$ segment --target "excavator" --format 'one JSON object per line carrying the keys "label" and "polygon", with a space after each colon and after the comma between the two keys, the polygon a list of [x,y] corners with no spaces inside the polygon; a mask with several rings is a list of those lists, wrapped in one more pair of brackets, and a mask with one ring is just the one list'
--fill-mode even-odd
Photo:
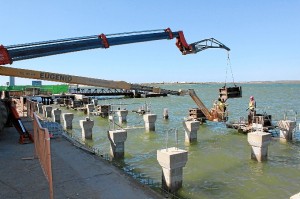
{"label": "excavator", "polygon": [[[90,36],[38,42],[7,46],[0,45],[0,71],[0,75],[43,80],[74,84],[119,89],[146,91],[157,93],[164,93],[174,95],[184,95],[189,94],[209,121],[224,121],[224,117],[216,113],[216,109],[208,110],[197,95],[194,90],[191,89],[187,91],[175,91],[137,84],[132,84],[122,81],[115,81],[76,76],[49,72],[14,68],[1,65],[11,64],[16,61],[67,53],[93,49],[100,48],[104,48],[105,49],[115,45],[121,45],[134,43],[176,38],[176,45],[182,54],[182,55],[195,54],[201,51],[212,48],[220,48],[229,51],[231,50],[229,48],[214,38],[205,39],[200,41],[189,44],[186,41],[182,31],[178,31],[172,32],[170,28],[167,29],[148,31],[131,32],[107,35],[103,34]],[[30,137],[30,135],[21,122],[18,115],[11,113],[15,112],[8,103],[3,103],[8,100],[3,98],[0,102],[0,132],[9,118],[13,121],[19,121],[14,123],[17,129],[21,129],[19,132],[21,137]],[[230,89],[222,89],[222,98],[241,97],[235,92],[239,92],[239,88],[232,88],[235,93],[234,95],[229,93]]]}

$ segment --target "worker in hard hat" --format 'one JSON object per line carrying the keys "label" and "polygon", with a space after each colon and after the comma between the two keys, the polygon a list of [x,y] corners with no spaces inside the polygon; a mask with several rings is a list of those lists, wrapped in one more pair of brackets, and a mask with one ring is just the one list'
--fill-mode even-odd
{"label": "worker in hard hat", "polygon": [[226,104],[224,99],[219,98],[218,100],[218,104],[217,105],[218,109],[217,109],[219,113],[221,116],[222,120],[227,120],[225,119],[226,115],[226,112],[227,104]]}
{"label": "worker in hard hat", "polygon": [[248,123],[249,125],[252,124],[254,116],[256,115],[256,101],[255,101],[253,96],[250,96],[250,98],[249,105],[247,110],[249,110],[248,119]]}

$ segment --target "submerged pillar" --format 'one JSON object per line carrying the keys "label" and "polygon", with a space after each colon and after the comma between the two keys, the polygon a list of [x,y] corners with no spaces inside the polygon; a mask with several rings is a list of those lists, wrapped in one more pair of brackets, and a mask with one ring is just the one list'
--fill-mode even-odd
{"label": "submerged pillar", "polygon": [[86,138],[87,139],[92,139],[92,129],[94,125],[94,121],[87,117],[85,120],[81,120],[79,121],[80,125],[80,126],[82,129],[82,137]]}
{"label": "submerged pillar", "polygon": [[155,131],[155,122],[157,118],[157,115],[155,114],[146,114],[142,116],[144,117],[143,118],[145,123],[145,127],[146,131]]}
{"label": "submerged pillar", "polygon": [[270,144],[271,140],[271,133],[268,133],[260,131],[254,131],[256,132],[248,133],[248,142],[251,146],[251,159],[254,159],[258,161],[259,162],[263,162],[261,161],[267,160],[268,154],[268,145]]}
{"label": "submerged pillar", "polygon": [[169,118],[168,109],[166,108],[164,108],[163,113],[163,119],[168,119]]}
{"label": "submerged pillar", "polygon": [[60,119],[62,111],[58,108],[54,109],[52,111],[52,117],[54,122],[61,123],[61,119]]}
{"label": "submerged pillar", "polygon": [[127,138],[127,131],[122,129],[118,129],[120,130],[112,130],[108,132],[108,137],[110,141],[110,153],[113,158],[118,158],[116,159],[124,158],[125,149],[124,144]]}
{"label": "submerged pillar", "polygon": [[118,116],[120,124],[121,123],[128,121],[127,120],[128,110],[117,110],[116,112]]}
{"label": "submerged pillar", "polygon": [[37,109],[39,114],[43,114],[43,104],[42,103],[38,103],[37,105]]}
{"label": "submerged pillar", "polygon": [[278,122],[278,126],[280,130],[280,138],[282,138],[288,140],[292,140],[293,138],[293,134],[296,127],[296,121],[286,120],[281,120]]}
{"label": "submerged pillar", "polygon": [[183,175],[183,168],[186,164],[188,159],[188,154],[186,150],[179,149],[174,147],[170,148],[158,150],[157,151],[157,159],[162,168],[162,188],[167,190],[171,192],[175,192],[180,188],[182,187]]}
{"label": "submerged pillar", "polygon": [[93,104],[86,104],[87,112],[88,115],[91,115],[89,114],[95,110],[95,105]]}
{"label": "submerged pillar", "polygon": [[200,122],[198,121],[186,121],[184,122],[183,123],[183,124],[185,132],[185,142],[189,143],[193,142],[197,142],[197,131],[198,131],[200,126]]}
{"label": "submerged pillar", "polygon": [[72,129],[72,121],[74,117],[74,114],[72,113],[64,113],[63,112],[62,117],[64,121],[64,129]]}
{"label": "submerged pillar", "polygon": [[52,106],[48,105],[43,105],[43,116],[47,118],[49,117],[50,119],[51,117]]}

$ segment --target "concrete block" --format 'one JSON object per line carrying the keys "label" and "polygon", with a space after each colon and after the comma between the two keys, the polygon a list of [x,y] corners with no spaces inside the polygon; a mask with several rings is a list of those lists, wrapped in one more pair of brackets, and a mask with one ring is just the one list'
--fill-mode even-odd
{"label": "concrete block", "polygon": [[144,116],[143,114],[143,119],[145,123],[145,127],[146,131],[155,131],[155,122],[157,118],[157,115],[155,114],[145,114]]}
{"label": "concrete block", "polygon": [[72,113],[63,113],[62,115],[64,122],[64,129],[72,129],[72,123],[74,116],[74,114]]}
{"label": "concrete block", "polygon": [[272,134],[263,132],[255,131],[257,132],[249,133],[248,134],[248,142],[251,146],[251,159],[254,159],[258,161],[259,162],[263,162],[261,161],[267,160],[268,154],[268,145],[270,144],[271,140],[271,135]]}
{"label": "concrete block", "polygon": [[52,117],[54,122],[61,123],[61,120],[60,119],[62,111],[58,108],[54,109],[52,111]]}
{"label": "concrete block", "polygon": [[113,130],[108,132],[108,137],[110,141],[110,153],[113,158],[118,158],[116,159],[124,158],[125,148],[125,142],[127,138],[127,131],[122,129],[118,129],[120,130]]}
{"label": "concrete block", "polygon": [[45,117],[49,118],[47,117],[51,118],[52,114],[51,116],[52,106],[48,105],[43,105],[43,113],[44,117]]}
{"label": "concrete block", "polygon": [[192,142],[196,142],[197,140],[197,131],[198,131],[200,126],[200,122],[198,121],[184,121],[183,124],[185,131],[185,142],[191,143]]}
{"label": "concrete block", "polygon": [[280,130],[280,138],[282,138],[288,140],[292,140],[293,138],[293,134],[295,130],[296,126],[296,121],[286,120],[281,120],[278,122],[278,126]]}
{"label": "concrete block", "polygon": [[255,131],[257,132],[248,133],[248,138],[247,136],[248,142],[251,146],[256,146],[260,147],[269,145],[271,141],[271,134],[269,133],[264,132],[260,131]]}
{"label": "concrete block", "polygon": [[120,123],[128,121],[127,120],[128,110],[117,110],[116,112],[119,119],[119,121]]}
{"label": "concrete block", "polygon": [[43,114],[43,104],[42,103],[38,103],[37,105],[37,109],[39,114]]}
{"label": "concrete block", "polygon": [[157,150],[157,159],[160,165],[165,168],[170,169],[172,169],[185,166],[188,158],[188,154],[186,150],[179,149],[174,147],[170,147],[172,148]]}
{"label": "concrete block", "polygon": [[81,120],[79,121],[80,125],[80,126],[82,129],[82,137],[86,138],[87,139],[92,139],[92,130],[94,125],[94,121],[89,119],[88,116],[85,120]]}

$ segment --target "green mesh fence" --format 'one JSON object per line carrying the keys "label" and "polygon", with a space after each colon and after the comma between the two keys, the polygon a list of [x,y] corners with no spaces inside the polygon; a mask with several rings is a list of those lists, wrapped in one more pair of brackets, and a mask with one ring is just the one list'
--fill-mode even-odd
{"label": "green mesh fence", "polygon": [[24,86],[0,86],[0,91],[25,91],[27,87],[28,88],[40,88],[41,91],[45,91],[49,92],[53,94],[67,93],[68,91],[69,86],[67,85],[48,85],[36,86],[26,85]]}

